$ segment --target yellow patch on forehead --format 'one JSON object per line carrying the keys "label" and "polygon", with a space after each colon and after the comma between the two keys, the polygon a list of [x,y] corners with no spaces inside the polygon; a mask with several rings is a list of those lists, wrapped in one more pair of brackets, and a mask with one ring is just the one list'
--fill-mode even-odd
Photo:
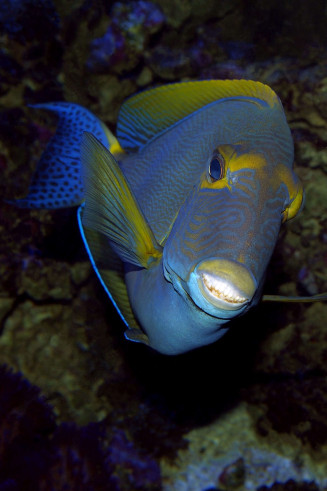
{"label": "yellow patch on forehead", "polygon": [[210,183],[206,177],[207,173],[204,173],[201,179],[201,188],[220,189],[227,188],[231,191],[231,185],[228,177],[228,173],[235,172],[244,169],[253,169],[257,171],[261,169],[265,172],[268,170],[267,166],[267,162],[263,155],[258,153],[247,153],[243,149],[242,153],[238,153],[237,150],[241,145],[233,146],[235,145],[225,145],[225,144],[217,147],[215,151],[223,156],[225,164],[224,172],[224,176],[223,178]]}
{"label": "yellow patch on forehead", "polygon": [[253,169],[257,169],[265,167],[267,165],[267,161],[262,153],[254,152],[249,152],[244,144],[240,143],[235,145],[230,145],[224,144],[219,146],[217,150],[224,158],[226,165],[229,169],[232,172],[240,170],[244,168]]}
{"label": "yellow patch on forehead", "polygon": [[236,154],[232,157],[229,163],[229,171],[233,172],[244,169],[251,169],[256,170],[263,169],[267,167],[267,161],[263,155],[258,153],[247,153],[237,156]]}
{"label": "yellow patch on forehead", "polygon": [[215,151],[222,155],[225,163],[224,173],[224,177],[213,182],[208,179],[208,171],[204,172],[201,178],[200,189],[227,189],[232,190],[232,185],[229,177],[232,173],[243,170],[254,170],[258,179],[262,179],[264,183],[264,188],[269,188],[277,191],[281,184],[284,183],[288,190],[289,194],[290,205],[283,211],[283,222],[293,217],[297,214],[301,207],[303,199],[303,190],[302,185],[299,179],[293,171],[293,169],[281,163],[277,163],[273,166],[269,165],[263,153],[246,152],[246,146],[241,143],[236,145],[219,145]]}

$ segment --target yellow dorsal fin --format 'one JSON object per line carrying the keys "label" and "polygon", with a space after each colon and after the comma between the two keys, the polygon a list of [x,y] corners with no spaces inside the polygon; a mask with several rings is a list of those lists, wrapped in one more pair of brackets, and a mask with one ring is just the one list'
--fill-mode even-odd
{"label": "yellow dorsal fin", "polygon": [[210,80],[206,81],[185,82],[162,86],[139,93],[131,97],[123,104],[118,118],[117,131],[118,140],[125,150],[136,150],[144,145],[155,136],[194,112],[215,101],[228,98],[254,98],[265,102],[271,107],[279,103],[279,99],[273,90],[260,82],[245,80]]}

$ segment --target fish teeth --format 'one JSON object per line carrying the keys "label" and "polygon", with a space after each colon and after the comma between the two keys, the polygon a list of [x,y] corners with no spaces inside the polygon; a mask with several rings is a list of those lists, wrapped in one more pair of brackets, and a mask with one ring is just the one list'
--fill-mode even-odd
{"label": "fish teeth", "polygon": [[242,296],[224,280],[216,278],[209,274],[203,273],[202,278],[203,283],[209,292],[215,297],[222,300],[232,303],[245,303],[248,299]]}

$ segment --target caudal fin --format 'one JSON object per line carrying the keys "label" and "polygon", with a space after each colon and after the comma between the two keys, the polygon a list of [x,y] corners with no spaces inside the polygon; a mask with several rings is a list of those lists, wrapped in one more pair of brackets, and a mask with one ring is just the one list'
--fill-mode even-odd
{"label": "caudal fin", "polygon": [[112,144],[113,136],[101,121],[88,110],[76,104],[60,102],[38,104],[31,107],[52,111],[58,115],[59,119],[56,132],[48,144],[38,164],[31,183],[28,195],[24,198],[9,202],[19,207],[26,208],[41,208],[52,209],[68,207],[79,205],[84,199],[84,191],[81,176],[80,153],[80,145],[83,132],[88,131],[95,135],[105,147],[109,148]]}

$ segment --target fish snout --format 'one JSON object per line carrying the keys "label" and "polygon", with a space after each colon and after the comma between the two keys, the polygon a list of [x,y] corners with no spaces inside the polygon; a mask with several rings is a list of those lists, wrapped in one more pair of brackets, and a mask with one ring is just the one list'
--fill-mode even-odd
{"label": "fish snout", "polygon": [[217,314],[217,308],[221,311],[226,311],[226,317],[231,317],[231,311],[237,311],[246,307],[251,301],[257,289],[257,284],[251,272],[242,264],[236,261],[215,258],[202,261],[196,265],[189,277],[188,284],[189,292],[193,300],[198,306],[211,315]]}

